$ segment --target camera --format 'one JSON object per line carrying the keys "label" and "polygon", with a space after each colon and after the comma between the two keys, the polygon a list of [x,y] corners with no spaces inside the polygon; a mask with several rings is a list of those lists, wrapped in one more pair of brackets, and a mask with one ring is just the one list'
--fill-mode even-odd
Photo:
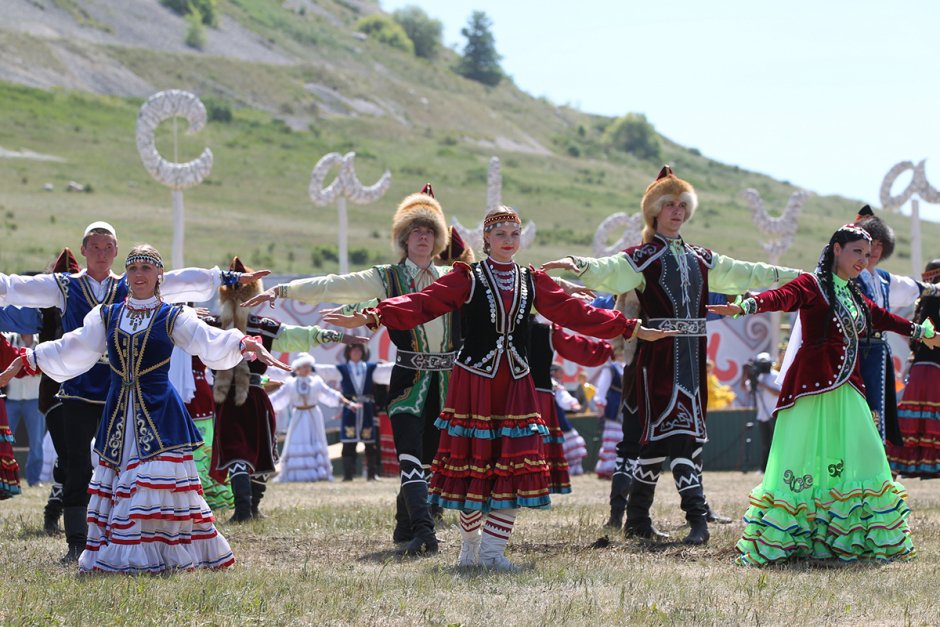
{"label": "camera", "polygon": [[745,377],[750,383],[751,392],[756,391],[758,382],[761,375],[770,373],[772,368],[772,359],[768,353],[764,352],[747,361],[743,366],[743,372]]}

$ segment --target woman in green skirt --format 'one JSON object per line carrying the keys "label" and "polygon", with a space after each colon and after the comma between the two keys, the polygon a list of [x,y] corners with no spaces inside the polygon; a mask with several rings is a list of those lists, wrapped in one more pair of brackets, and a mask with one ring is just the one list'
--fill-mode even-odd
{"label": "woman in green skirt", "polygon": [[851,281],[867,266],[871,245],[870,235],[854,225],[845,225],[833,234],[814,273],[801,275],[784,286],[734,304],[708,306],[713,313],[735,316],[773,311],[799,311],[804,337],[791,339],[799,348],[790,365],[784,364],[785,376],[775,412],[777,424],[763,481],[751,492],[743,536],[737,544],[740,564],[761,565],[783,562],[791,558],[836,559],[843,561],[907,559],[915,555],[906,520],[909,513],[903,486],[893,480],[884,448],[866,401],[857,361],[860,344],[872,333],[891,331],[939,347],[940,343],[929,320],[921,326],[885,311],[863,296]]}

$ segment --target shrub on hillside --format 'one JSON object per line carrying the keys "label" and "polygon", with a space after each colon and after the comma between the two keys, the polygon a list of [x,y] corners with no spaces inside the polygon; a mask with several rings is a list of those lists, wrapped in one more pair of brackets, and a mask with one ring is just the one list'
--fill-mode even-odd
{"label": "shrub on hillside", "polygon": [[356,24],[356,30],[365,34],[386,45],[414,54],[415,50],[414,44],[402,26],[389,16],[382,14],[374,14],[361,18]]}
{"label": "shrub on hillside", "polygon": [[163,5],[172,10],[179,15],[186,16],[198,13],[202,24],[215,27],[218,23],[218,13],[217,6],[218,0],[160,0]]}
{"label": "shrub on hillside", "polygon": [[661,144],[654,128],[643,114],[630,113],[614,121],[605,131],[605,139],[611,147],[632,154],[641,159],[655,161],[661,160]]}
{"label": "shrub on hillside", "polygon": [[435,58],[437,53],[441,46],[443,25],[440,21],[430,17],[420,8],[416,6],[408,6],[393,12],[393,18],[404,30],[413,43],[415,55],[422,58],[431,59]]}
{"label": "shrub on hillside", "polygon": [[201,15],[196,9],[185,17],[188,23],[186,35],[184,39],[185,44],[190,47],[201,51],[205,47],[206,41],[206,34]]}
{"label": "shrub on hillside", "polygon": [[231,107],[227,102],[210,97],[202,98],[202,100],[207,111],[207,117],[209,121],[224,123],[229,123],[233,120],[233,115]]}
{"label": "shrub on hillside", "polygon": [[455,68],[456,72],[467,78],[491,86],[497,85],[502,79],[504,75],[499,63],[501,57],[495,49],[495,39],[491,31],[492,21],[483,11],[475,11],[461,33],[467,40],[463,55]]}

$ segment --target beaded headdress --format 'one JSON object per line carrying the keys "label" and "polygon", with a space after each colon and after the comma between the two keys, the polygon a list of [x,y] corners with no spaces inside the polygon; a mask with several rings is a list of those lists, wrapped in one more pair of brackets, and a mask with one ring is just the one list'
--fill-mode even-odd
{"label": "beaded headdress", "polygon": [[483,229],[485,233],[495,228],[509,223],[513,223],[521,226],[521,220],[518,215],[518,214],[512,211],[506,210],[485,217],[483,224]]}
{"label": "beaded headdress", "polygon": [[164,266],[162,259],[161,259],[155,255],[147,253],[138,253],[127,257],[125,263],[125,268],[126,268],[135,263],[146,263],[162,269]]}
{"label": "beaded headdress", "polygon": [[870,242],[872,241],[871,235],[866,231],[860,227],[855,224],[846,224],[839,228],[837,232],[848,232],[858,236],[867,241]]}
{"label": "beaded headdress", "polygon": [[922,275],[922,280],[925,282],[934,282],[932,281],[940,276],[940,267],[925,271]]}

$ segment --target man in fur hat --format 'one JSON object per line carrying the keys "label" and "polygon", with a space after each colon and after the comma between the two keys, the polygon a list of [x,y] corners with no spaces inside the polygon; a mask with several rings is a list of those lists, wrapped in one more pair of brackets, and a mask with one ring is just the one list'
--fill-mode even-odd
{"label": "man in fur hat", "polygon": [[[448,314],[408,331],[389,331],[389,335],[398,350],[388,390],[388,410],[400,466],[401,487],[397,500],[396,524],[392,540],[409,543],[400,551],[403,556],[437,552],[438,544],[428,503],[428,486],[425,468],[429,468],[437,449],[439,433],[434,424],[446,394],[455,351],[460,341],[457,316]],[[428,183],[421,192],[407,196],[397,208],[392,220],[392,245],[400,260],[397,264],[380,265],[360,272],[300,279],[271,289],[244,304],[251,307],[268,301],[273,308],[275,298],[290,298],[313,304],[324,302],[360,306],[373,305],[376,300],[419,291],[450,271],[450,267],[435,266],[431,261],[448,247],[448,233],[442,209]]]}
{"label": "man in fur hat", "polygon": [[[80,251],[86,262],[86,268],[79,271],[23,276],[0,274],[0,303],[35,308],[55,307],[61,312],[63,333],[82,327],[85,316],[99,305],[108,305],[123,300],[128,294],[127,278],[113,274],[112,265],[119,251],[115,228],[106,222],[97,221],[86,226]],[[92,473],[90,448],[98,426],[111,377],[107,361],[95,365],[86,373],[63,383],[58,395],[62,402],[65,450],[60,452],[66,461],[62,501],[68,551],[62,562],[75,562],[85,548],[87,533],[86,510],[89,499],[87,489]],[[265,270],[248,276],[216,269],[188,268],[165,272],[159,288],[162,298],[168,302],[206,301],[211,299],[220,285],[234,285],[240,282],[249,282],[269,273]]]}
{"label": "man in fur hat", "polygon": [[[266,489],[266,481],[274,473],[277,460],[275,413],[262,386],[262,378],[268,367],[259,360],[243,361],[234,368],[215,372],[213,391],[216,407],[216,425],[212,454],[211,476],[221,484],[230,479],[236,508],[230,522],[242,522],[261,517],[259,505]],[[247,335],[259,337],[266,349],[275,353],[305,351],[314,346],[329,342],[362,343],[368,339],[314,326],[302,326],[283,324],[274,319],[253,315],[240,304],[261,293],[264,288],[259,278],[249,284],[221,287],[219,291],[221,310],[219,316],[206,317],[205,322],[224,329],[237,328]],[[234,272],[251,273],[236,256],[230,267]]]}
{"label": "man in fur hat", "polygon": [[587,287],[616,294],[636,290],[647,325],[655,328],[680,330],[680,334],[661,342],[641,343],[636,356],[636,383],[625,404],[637,410],[642,426],[641,447],[627,506],[626,534],[648,539],[661,535],[653,528],[649,512],[663,462],[670,457],[675,483],[691,530],[683,542],[700,545],[708,541],[707,507],[701,484],[701,450],[707,438],[705,424],[706,303],[709,290],[726,294],[740,294],[749,289],[794,279],[801,271],[758,263],[741,262],[685,242],[680,235],[681,226],[693,215],[699,201],[692,185],[677,177],[667,165],[647,188],[642,200],[644,243],[601,259],[571,257],[544,264],[544,269],[563,268],[576,272]]}

